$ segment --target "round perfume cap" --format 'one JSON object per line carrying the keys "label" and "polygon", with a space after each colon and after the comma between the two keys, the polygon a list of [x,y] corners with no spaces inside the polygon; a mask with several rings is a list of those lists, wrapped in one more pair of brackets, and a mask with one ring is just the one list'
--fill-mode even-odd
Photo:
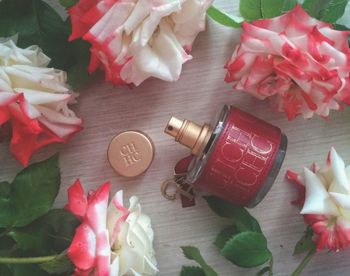
{"label": "round perfume cap", "polygon": [[114,137],[110,143],[107,154],[109,162],[113,169],[118,173],[123,176],[128,177],[134,177],[140,175],[146,171],[152,163],[154,155],[154,148],[152,143],[149,137],[142,133],[138,131],[126,131],[121,133]]}

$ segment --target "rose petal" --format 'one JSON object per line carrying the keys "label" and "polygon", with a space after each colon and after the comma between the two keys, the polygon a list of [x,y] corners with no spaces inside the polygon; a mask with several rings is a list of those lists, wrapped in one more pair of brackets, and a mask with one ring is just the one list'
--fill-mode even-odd
{"label": "rose petal", "polygon": [[83,223],[76,229],[76,233],[70,246],[68,250],[68,255],[76,267],[83,270],[87,270],[93,268],[96,263],[96,236],[93,230],[89,225]]}
{"label": "rose petal", "polygon": [[303,214],[308,214],[337,215],[339,214],[338,210],[336,206],[332,201],[330,197],[322,183],[315,174],[308,169],[304,168],[306,194],[305,202],[303,208],[300,213]]}
{"label": "rose petal", "polygon": [[107,182],[101,186],[92,196],[88,198],[88,205],[86,214],[86,218],[88,223],[96,234],[98,234],[106,229],[106,219],[109,193],[110,189],[110,184],[111,183]]}
{"label": "rose petal", "polygon": [[332,148],[331,151],[330,156],[331,164],[333,171],[335,180],[332,185],[330,189],[331,192],[350,193],[350,184],[347,177],[345,170],[345,165],[343,160],[339,156],[334,148]]}
{"label": "rose petal", "polygon": [[65,208],[76,216],[81,220],[84,218],[86,212],[87,206],[87,198],[86,198],[84,190],[79,179],[77,179],[73,185],[68,188],[68,203],[65,207]]}

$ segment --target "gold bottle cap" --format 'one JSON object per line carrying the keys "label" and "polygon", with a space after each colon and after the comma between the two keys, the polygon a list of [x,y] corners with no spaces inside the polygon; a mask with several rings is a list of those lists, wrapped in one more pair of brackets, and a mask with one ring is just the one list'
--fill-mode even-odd
{"label": "gold bottle cap", "polygon": [[197,156],[201,153],[207,144],[212,133],[209,125],[205,124],[201,126],[191,121],[187,120],[181,120],[175,117],[171,117],[164,131],[167,134],[175,138],[175,141],[191,149],[193,154]]}
{"label": "gold bottle cap", "polygon": [[127,177],[134,177],[140,175],[146,171],[152,163],[154,155],[154,148],[152,143],[150,139],[144,134],[138,131],[126,131],[119,134],[113,138],[109,146],[108,151],[108,159],[110,164],[115,171],[121,175]]}

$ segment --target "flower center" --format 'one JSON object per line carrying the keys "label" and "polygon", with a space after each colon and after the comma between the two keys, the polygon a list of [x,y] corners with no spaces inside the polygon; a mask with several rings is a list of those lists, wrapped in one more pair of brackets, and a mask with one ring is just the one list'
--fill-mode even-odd
{"label": "flower center", "polygon": [[333,225],[335,225],[337,221],[337,217],[335,216],[330,216],[328,220],[327,221],[327,228],[331,228],[335,226]]}

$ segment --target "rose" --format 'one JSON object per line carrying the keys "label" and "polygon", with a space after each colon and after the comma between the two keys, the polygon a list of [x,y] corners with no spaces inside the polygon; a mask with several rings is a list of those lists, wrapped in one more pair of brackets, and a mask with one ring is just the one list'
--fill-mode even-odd
{"label": "rose", "polygon": [[241,42],[236,48],[231,58],[226,65],[227,71],[225,82],[232,82],[234,89],[241,90],[251,94],[259,99],[269,99],[275,110],[285,112],[289,120],[294,119],[298,114],[302,114],[304,118],[311,118],[315,113],[323,117],[328,117],[330,110],[338,110],[342,108],[341,103],[350,104],[350,83],[349,79],[350,65],[350,53],[348,45],[348,31],[337,31],[332,29],[332,25],[312,18],[298,4],[293,10],[281,16],[274,18],[254,21],[250,23],[243,22],[243,31],[241,37]]}
{"label": "rose", "polygon": [[106,80],[111,81],[115,84],[131,84],[138,85],[151,76],[167,81],[176,81],[179,77],[184,63],[192,58],[187,52],[191,51],[192,45],[198,33],[205,28],[205,13],[213,0],[175,0],[167,1],[163,0],[157,1],[146,0],[114,1],[80,0],[75,6],[69,9],[72,25],[72,31],[71,40],[81,37],[91,43],[91,62],[88,71],[93,72],[100,66],[105,70]]}
{"label": "rose", "polygon": [[130,198],[130,205],[128,210],[123,205],[123,195],[122,191],[117,192],[108,207],[108,201],[110,184],[106,183],[99,188],[96,192],[90,191],[87,198],[79,180],[77,180],[68,190],[68,203],[66,208],[79,218],[83,222],[77,229],[71,245],[68,250],[68,255],[76,267],[75,270],[75,275],[97,275],[101,276],[106,275],[114,276],[123,275],[155,275],[157,271],[155,255],[152,243],[154,236],[151,224],[150,218],[141,212],[141,207],[137,197],[134,196]]}
{"label": "rose", "polygon": [[287,171],[287,177],[296,184],[301,192],[298,201],[303,207],[301,211],[307,224],[311,226],[314,233],[317,250],[327,248],[334,251],[343,250],[350,246],[350,166],[345,167],[344,162],[333,147],[328,157],[326,166],[320,168],[314,164],[311,169],[304,168],[304,175],[303,177],[292,171]]}
{"label": "rose", "polygon": [[12,128],[12,135],[10,148],[13,154],[23,165],[27,165],[32,154],[39,149],[51,143],[58,142],[67,142],[72,135],[81,129],[82,121],[67,107],[68,103],[73,103],[76,97],[66,83],[67,78],[65,72],[51,68],[46,68],[51,60],[36,46],[32,46],[25,49],[18,48],[12,39],[0,40],[0,131],[7,128],[4,126],[10,124]]}

